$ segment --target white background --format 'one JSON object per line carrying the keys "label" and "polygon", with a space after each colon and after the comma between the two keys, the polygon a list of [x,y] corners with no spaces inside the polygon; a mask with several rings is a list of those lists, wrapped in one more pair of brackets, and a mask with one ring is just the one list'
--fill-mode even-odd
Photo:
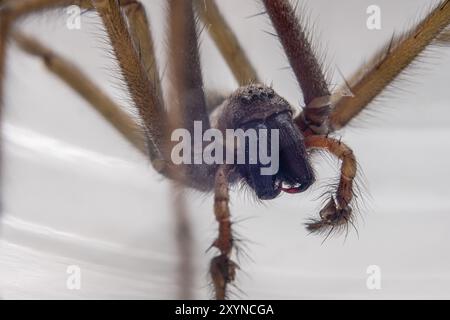
{"label": "white background", "polygon": [[[137,152],[82,99],[47,71],[41,62],[10,46],[5,89],[3,187],[4,208],[0,244],[0,296],[7,299],[18,298],[178,298],[177,254],[171,190],[168,183],[152,170],[146,159]],[[424,56],[424,63],[412,68],[404,80],[395,84],[402,90],[392,89],[364,115],[338,135],[355,151],[362,173],[364,199],[358,219],[359,238],[353,229],[347,237],[331,238],[323,244],[321,237],[309,236],[301,224],[318,212],[322,187],[337,174],[337,164],[318,157],[313,159],[320,178],[317,186],[302,195],[286,195],[261,205],[239,192],[232,192],[232,214],[239,222],[235,226],[245,241],[250,259],[242,259],[237,284],[242,298],[450,298],[450,197],[448,184],[450,179],[450,153],[449,100],[450,48],[434,50]],[[430,0],[344,0],[334,1],[304,1],[315,24],[314,35],[327,57],[330,70],[339,70],[347,77],[390,37],[414,23],[430,5]],[[77,64],[107,92],[130,110],[124,89],[115,78],[117,69],[108,54],[99,20],[92,14],[82,15],[82,30],[67,30],[64,10],[31,17],[19,24],[22,28]],[[219,4],[265,82],[269,83],[295,106],[300,106],[301,95],[277,39],[264,32],[272,30],[266,16],[246,18],[263,10],[257,1],[221,0]],[[193,259],[196,267],[195,298],[209,298],[207,266],[212,253],[204,253],[215,237],[216,224],[213,217],[211,196],[190,192],[189,211],[195,239]],[[205,32],[201,45],[206,87],[228,92],[236,88],[236,83]],[[164,1],[146,0],[145,4],[152,24],[161,70],[165,68],[164,51]],[[366,9],[372,3],[381,7],[382,28],[379,32],[366,29]],[[382,290],[368,290],[366,268],[377,264],[381,269]],[[68,265],[79,265],[82,272],[81,290],[67,290]],[[343,83],[339,73],[335,71],[332,85]]]}

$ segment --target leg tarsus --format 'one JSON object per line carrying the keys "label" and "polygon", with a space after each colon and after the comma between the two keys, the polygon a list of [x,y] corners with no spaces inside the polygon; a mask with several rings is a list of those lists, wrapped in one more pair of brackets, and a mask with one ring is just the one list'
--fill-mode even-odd
{"label": "leg tarsus", "polygon": [[218,300],[223,300],[227,298],[227,285],[235,280],[236,269],[239,267],[226,255],[222,254],[215,257],[211,260],[210,267],[210,272],[214,288],[215,294],[215,298]]}
{"label": "leg tarsus", "polygon": [[309,231],[322,233],[330,229],[330,234],[334,229],[338,230],[352,222],[353,217],[350,205],[354,195],[353,185],[357,170],[357,166],[356,159],[351,149],[339,140],[334,139],[327,136],[312,135],[305,138],[305,144],[308,149],[317,149],[329,152],[342,161],[341,167],[340,178],[335,195],[330,197],[330,199],[320,212],[320,219],[312,221],[306,224]]}

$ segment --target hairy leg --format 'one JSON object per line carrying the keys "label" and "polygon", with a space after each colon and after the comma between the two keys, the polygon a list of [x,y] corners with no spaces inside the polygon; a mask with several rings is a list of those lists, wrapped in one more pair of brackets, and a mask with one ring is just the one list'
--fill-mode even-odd
{"label": "hairy leg", "polygon": [[159,73],[154,50],[154,46],[150,26],[144,7],[139,1],[131,0],[121,0],[121,5],[127,18],[131,37],[140,58],[148,75],[148,79],[152,82],[155,89],[155,93],[161,101],[163,96],[161,86]]}
{"label": "hairy leg", "polygon": [[326,80],[321,66],[308,39],[307,32],[296,16],[295,11],[290,4],[288,0],[263,0],[265,7],[287,56],[302,91],[304,99],[305,107],[302,113],[295,121],[303,131],[309,130],[315,133],[327,133],[328,130],[326,121],[328,117],[330,109],[330,94]]}
{"label": "hairy leg", "polygon": [[450,0],[444,0],[421,21],[416,27],[400,36],[390,41],[385,48],[375,55],[368,64],[362,66],[348,82],[349,88],[354,96],[341,96],[334,104],[335,106],[330,115],[330,126],[332,130],[337,130],[343,127],[356,116],[377,96],[403,71],[435,40],[449,44],[448,32],[441,33],[450,23]]}
{"label": "hairy leg", "polygon": [[320,212],[320,220],[314,220],[306,225],[311,232],[324,232],[328,230],[328,232],[339,231],[342,227],[346,227],[348,223],[352,223],[352,208],[349,206],[353,198],[353,184],[357,169],[356,159],[351,149],[340,141],[327,136],[317,135],[312,135],[305,138],[305,144],[308,149],[313,149],[324,150],[330,153],[342,161],[339,184],[338,184],[335,195],[333,195],[325,206]]}
{"label": "hairy leg", "polygon": [[227,285],[234,280],[237,266],[231,259],[231,255],[233,246],[233,242],[229,206],[228,173],[226,166],[221,166],[216,173],[215,180],[214,211],[216,219],[219,225],[219,231],[218,238],[214,241],[213,246],[219,250],[220,254],[211,260],[210,271],[215,292],[216,299],[221,300],[225,299],[227,296]]}
{"label": "hairy leg", "polygon": [[241,46],[237,38],[220,12],[214,0],[195,0],[194,3],[200,18],[202,20],[211,36],[231,70],[236,80],[241,86],[254,82],[259,82],[257,73]]}
{"label": "hairy leg", "polygon": [[162,97],[158,96],[156,85],[150,80],[144,65],[140,60],[138,51],[134,45],[133,40],[127,27],[127,23],[118,2],[114,1],[100,0],[93,0],[92,2],[100,16],[106,29],[107,33],[127,87],[131,97],[143,121],[147,136],[150,152],[156,152],[151,156],[156,159],[161,159],[160,163],[161,167],[160,172],[167,170],[166,163],[170,157],[170,153],[167,149],[168,132],[166,130],[167,116],[165,112]]}
{"label": "hairy leg", "polygon": [[209,118],[207,114],[200,61],[198,46],[198,38],[194,16],[192,0],[179,1],[175,0],[170,0],[168,5],[169,37],[169,78],[173,87],[174,94],[178,97],[172,104],[171,111],[182,115],[183,127],[193,133],[194,121],[202,121],[203,131],[210,127]]}
{"label": "hairy leg", "polygon": [[[175,0],[170,0],[168,5],[169,37],[169,78],[172,84],[170,112],[170,122],[173,129],[181,126],[193,133],[193,121],[202,121],[204,131],[210,127],[206,108],[197,39],[197,34],[192,1],[188,0],[181,1]],[[228,206],[228,184],[226,167],[220,167],[217,171],[216,167],[200,164],[192,166],[186,166],[181,169],[195,183],[209,184],[210,177],[215,176],[212,184],[215,192],[214,205],[214,212],[219,225],[219,235],[213,244],[221,253],[212,259],[210,265],[210,271],[216,299],[226,299],[227,285],[234,279],[235,265],[230,259],[232,244],[230,214]],[[194,145],[193,155],[203,150],[195,150],[198,146]]]}
{"label": "hairy leg", "polygon": [[[121,1],[121,5],[128,20],[128,28],[120,7],[115,3],[99,0],[94,0],[93,2],[103,21],[130,93],[139,111],[155,149],[159,151],[164,160],[164,166],[160,171],[167,176],[175,180],[172,184],[172,191],[175,192],[176,200],[175,214],[177,231],[177,241],[181,256],[180,263],[180,298],[191,298],[193,273],[191,256],[192,244],[190,226],[186,211],[184,188],[186,174],[183,167],[173,166],[170,159],[170,144],[168,135],[180,122],[176,121],[177,117],[168,117],[164,109],[162,93],[148,20],[141,4],[134,1]],[[187,104],[192,116],[197,109],[200,120],[204,120],[206,112],[201,113],[202,107],[195,98],[203,99],[202,95],[195,95],[191,105]],[[190,74],[184,78],[190,86],[189,76],[193,76],[194,80],[198,80],[198,76]],[[202,91],[201,77],[199,82],[193,82]],[[210,127],[208,118],[204,123],[206,128]],[[177,90],[175,94],[181,94]]]}
{"label": "hairy leg", "polygon": [[[168,43],[169,75],[170,87],[168,104],[169,109],[170,127],[174,129],[182,128],[188,130],[193,138],[195,135],[195,124],[201,124],[201,133],[210,128],[209,117],[207,113],[198,46],[197,33],[193,10],[193,4],[191,0],[182,1],[172,0],[168,2]],[[191,144],[191,155],[192,164],[183,165],[184,183],[200,190],[207,191],[212,190],[214,183],[213,177],[217,166],[207,165],[202,160],[203,142],[192,139]]]}

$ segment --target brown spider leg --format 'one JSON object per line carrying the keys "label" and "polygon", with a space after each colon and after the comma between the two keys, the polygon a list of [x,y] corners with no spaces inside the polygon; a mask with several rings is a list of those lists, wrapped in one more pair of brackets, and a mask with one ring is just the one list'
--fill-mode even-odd
{"label": "brown spider leg", "polygon": [[92,3],[102,19],[125,82],[131,97],[143,121],[146,131],[148,142],[150,146],[150,151],[157,151],[159,155],[153,155],[153,157],[160,160],[161,172],[167,171],[168,167],[167,165],[170,158],[170,153],[167,147],[168,134],[166,125],[167,121],[167,115],[164,109],[164,104],[161,97],[157,94],[157,89],[154,83],[150,80],[144,65],[139,58],[139,54],[130,35],[124,15],[120,9],[120,5],[117,1],[97,0],[93,0]]}
{"label": "brown spider leg", "polygon": [[207,113],[204,93],[202,75],[198,45],[198,38],[194,16],[192,0],[179,1],[175,0],[170,0],[168,5],[169,37],[169,78],[174,88],[179,99],[173,105],[172,110],[182,114],[184,127],[193,133],[194,121],[202,121],[203,131],[210,127],[209,118]]}
{"label": "brown spider leg", "polygon": [[304,99],[305,107],[302,113],[295,121],[303,131],[309,130],[315,133],[327,133],[327,120],[330,109],[330,104],[327,99],[330,95],[327,83],[321,66],[308,39],[305,28],[297,18],[294,10],[288,0],[263,0],[265,7],[287,56],[302,91]]}
{"label": "brown spider leg", "polygon": [[[192,250],[192,233],[187,210],[185,189],[182,184],[176,182],[172,182],[172,190],[174,193],[174,210],[176,222],[177,244],[180,256],[179,273],[179,297],[182,299],[191,299],[193,295],[192,291],[194,270],[193,271]],[[156,94],[161,97],[163,96],[159,76],[154,50],[153,40],[151,34],[150,25],[145,11],[141,3],[133,0],[129,1],[122,0],[121,5],[127,18],[131,37],[148,74],[149,80],[153,82],[156,89]],[[183,168],[178,168],[179,173],[184,174]],[[172,117],[171,125],[175,124],[176,120]]]}
{"label": "brown spider leg", "polygon": [[179,170],[172,164],[170,155],[171,145],[169,139],[169,133],[173,126],[168,125],[168,117],[164,107],[164,102],[162,98],[158,93],[158,89],[159,81],[155,81],[156,77],[150,76],[148,70],[145,69],[145,64],[140,59],[140,50],[135,47],[137,38],[133,38],[121,9],[121,5],[131,3],[126,0],[121,2],[102,0],[92,0],[92,3],[102,19],[104,25],[116,57],[129,92],[134,103],[143,121],[146,131],[150,155],[153,165],[161,173],[167,177],[187,184],[189,181],[181,170]]}
{"label": "brown spider leg", "polygon": [[220,255],[213,258],[210,264],[210,272],[215,291],[215,299],[222,300],[227,297],[227,285],[235,279],[235,274],[237,266],[230,258],[232,251],[233,243],[229,205],[229,194],[228,181],[227,177],[228,173],[226,166],[222,165],[216,173],[215,181],[214,211],[216,219],[219,224],[219,231],[218,238],[214,241],[213,245],[220,251]]}
{"label": "brown spider leg", "polygon": [[[197,39],[197,34],[192,1],[186,0],[182,1],[171,0],[168,4],[169,38],[169,78],[172,85],[170,95],[170,119],[172,128],[177,128],[181,126],[193,133],[193,121],[202,121],[204,131],[210,126],[208,117],[206,113],[206,106],[203,88]],[[210,270],[217,300],[225,298],[227,283],[234,278],[234,264],[229,258],[231,247],[226,245],[227,239],[231,244],[231,224],[229,220],[229,212],[227,203],[228,195],[228,183],[223,169],[216,173],[217,167],[199,164],[192,166],[185,166],[181,168],[191,180],[190,184],[200,182],[204,186],[210,183],[212,174],[216,177],[211,187],[215,187],[216,193],[214,210],[219,226],[219,237],[214,244],[220,250],[221,255],[211,260]],[[194,157],[196,151],[194,146]]]}
{"label": "brown spider leg", "polygon": [[[120,0],[120,7],[123,8],[129,27],[129,33],[139,57],[142,62],[143,66],[147,73],[148,79],[151,83],[158,101],[163,101],[163,96],[159,74],[154,49],[153,39],[151,33],[150,25],[144,8],[140,1],[132,0]],[[150,143],[149,146],[150,159],[158,159],[158,147]],[[161,161],[157,160],[152,162],[157,171],[161,170]]]}
{"label": "brown spider leg", "polygon": [[[198,48],[196,24],[194,17],[192,1],[187,0],[170,0],[167,8],[168,32],[168,49],[170,90],[169,95],[169,125],[171,129],[185,128],[194,136],[194,121],[201,122],[203,131],[210,127],[209,118],[206,111],[206,107]],[[182,263],[180,267],[183,276],[181,297],[185,298],[191,294],[192,270],[192,259],[190,255],[191,249],[186,247],[190,244],[190,225],[185,213],[184,204],[177,204],[178,230]],[[181,175],[186,177],[185,184],[202,188],[206,186],[205,180],[212,180],[213,167],[200,164],[182,165],[177,168]],[[174,182],[174,190],[179,192],[179,197],[183,197],[181,183]],[[197,150],[194,142],[193,147],[194,157]]]}
{"label": "brown spider leg", "polygon": [[[445,27],[450,24],[450,0],[444,0],[438,5],[413,29],[394,39],[382,50],[373,57],[369,63],[361,67],[348,82],[349,88],[354,96],[342,96],[334,103],[335,107],[330,116],[330,126],[332,130],[337,130],[343,127],[356,116],[422,53],[432,42],[435,38],[439,42],[439,36]],[[445,32],[443,39],[445,41]]]}
{"label": "brown spider leg", "polygon": [[257,73],[241,46],[236,36],[222,15],[214,0],[195,0],[194,3],[200,18],[206,26],[208,31],[218,48],[231,70],[237,82],[242,86],[254,82],[259,82]]}
{"label": "brown spider leg", "polygon": [[[141,64],[142,55],[149,54],[153,56],[151,41],[149,30],[142,30],[149,26],[142,10],[141,4],[137,4],[135,8],[124,8],[130,19],[140,19],[140,21],[129,22],[130,27],[137,27],[139,30],[128,30],[125,20],[118,4],[114,1],[94,0],[93,3],[104,23],[130,93],[143,119],[151,138],[154,138],[155,147],[159,149],[165,161],[170,161],[170,144],[167,136],[171,129],[175,128],[181,122],[177,120],[180,114],[172,118],[167,116],[163,108],[163,103],[158,75],[154,58],[148,57]],[[176,167],[165,162],[164,174],[174,179],[172,190],[176,192],[178,201],[175,210],[177,222],[178,244],[181,252],[180,269],[181,273],[180,294],[181,298],[191,298],[191,282],[193,277],[192,262],[190,252],[192,245],[190,237],[190,227],[185,212],[185,207],[182,202],[184,198],[184,191],[179,182],[186,183],[184,167]],[[149,65],[153,69],[146,69]]]}
{"label": "brown spider leg", "polygon": [[348,224],[346,223],[352,223],[352,209],[349,205],[353,197],[353,184],[357,169],[356,159],[351,149],[339,140],[334,139],[323,135],[310,135],[305,138],[305,146],[309,149],[313,149],[326,150],[342,161],[340,176],[340,180],[335,194],[320,212],[320,219],[307,224],[307,228],[312,232],[322,232],[330,228],[330,234],[335,227],[339,228]]}
{"label": "brown spider leg", "polygon": [[143,62],[144,67],[147,71],[149,80],[152,81],[156,90],[156,95],[163,97],[158,69],[155,54],[153,40],[151,33],[150,25],[144,7],[140,2],[133,0],[121,0],[121,6],[123,7],[129,26],[130,34],[133,40],[135,47],[138,51],[140,57]]}
{"label": "brown spider leg", "polygon": [[21,49],[30,54],[41,58],[48,69],[84,98],[88,102],[110,123],[131,143],[142,153],[147,154],[147,150],[141,133],[135,121],[127,114],[107,95],[90,79],[77,67],[65,59],[43,45],[34,39],[19,32],[13,32],[12,37]]}
{"label": "brown spider leg", "polygon": [[[207,113],[198,46],[196,24],[194,17],[193,4],[191,0],[180,1],[172,0],[168,2],[169,39],[168,40],[169,78],[171,86],[169,111],[172,129],[182,128],[188,130],[192,137],[195,136],[195,125],[201,124],[201,134],[210,127],[209,117]],[[197,141],[193,139],[191,157],[193,164],[184,165],[185,183],[199,190],[211,190],[213,186],[213,176],[218,166],[206,165],[202,160],[202,154],[203,148],[202,141]]]}

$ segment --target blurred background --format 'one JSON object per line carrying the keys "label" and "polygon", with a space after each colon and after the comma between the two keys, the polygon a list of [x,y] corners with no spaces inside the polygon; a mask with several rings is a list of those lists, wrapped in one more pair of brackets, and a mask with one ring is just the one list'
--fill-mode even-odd
{"label": "blurred background", "polygon": [[[177,299],[180,285],[172,186],[152,169],[147,160],[130,145],[81,98],[46,70],[41,61],[25,54],[11,44],[8,54],[3,132],[3,207],[0,238],[0,297],[7,299],[91,299],[95,298],[146,299]],[[418,65],[414,67],[391,89],[363,115],[338,134],[354,151],[359,162],[362,197],[358,219],[358,234],[351,229],[347,237],[333,237],[322,243],[323,237],[309,235],[302,225],[307,219],[318,214],[320,203],[317,199],[328,182],[337,176],[338,163],[315,156],[314,165],[319,175],[318,184],[302,195],[286,195],[261,205],[238,191],[232,192],[231,211],[249,257],[242,256],[237,281],[237,297],[256,299],[360,298],[365,299],[417,298],[432,299],[450,298],[450,196],[448,184],[450,177],[450,93],[449,89],[450,47],[430,50]],[[326,55],[329,70],[334,72],[332,88],[349,76],[393,35],[410,26],[430,8],[431,0],[341,0],[337,1],[303,0],[314,24],[313,35]],[[92,12],[81,15],[81,29],[69,30],[66,25],[69,15],[63,9],[27,18],[20,23],[21,28],[75,63],[128,110],[132,112],[125,90],[117,79],[117,68],[108,53],[99,19]],[[263,11],[259,1],[219,0],[218,4],[263,79],[295,106],[301,106],[301,95],[278,40],[264,31],[273,30],[266,15],[252,16]],[[213,214],[211,196],[190,191],[187,202],[194,240],[192,256],[195,273],[192,298],[211,298],[207,269],[214,252],[205,252],[215,238],[217,228]],[[237,84],[205,31],[201,37],[201,51],[205,86],[209,89],[231,92]],[[165,68],[165,0],[143,0],[152,26],[161,73]],[[381,30],[367,30],[367,7],[374,4],[381,8]],[[371,290],[366,286],[368,266],[377,265],[381,271],[381,290]],[[81,290],[69,290],[67,267],[79,265],[81,272]]]}

